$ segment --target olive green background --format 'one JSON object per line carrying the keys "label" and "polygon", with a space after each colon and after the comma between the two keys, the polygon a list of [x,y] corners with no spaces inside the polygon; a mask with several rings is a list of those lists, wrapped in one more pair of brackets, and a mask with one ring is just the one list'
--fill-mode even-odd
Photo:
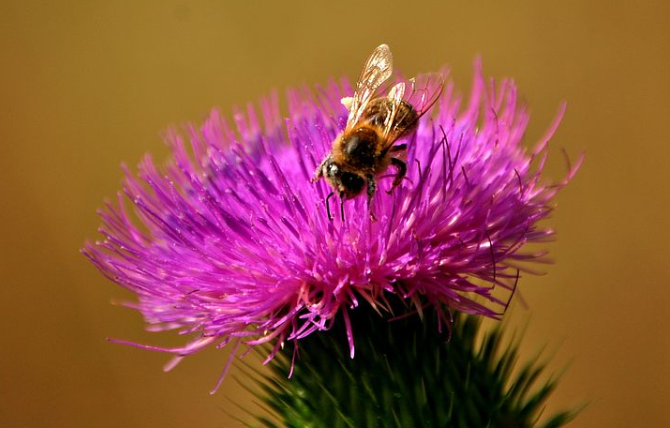
{"label": "olive green background", "polygon": [[242,407],[256,411],[248,394],[241,392],[239,370],[228,377],[217,395],[208,394],[226,360],[226,352],[210,350],[187,360],[167,375],[160,370],[168,356],[105,342],[108,336],[155,344],[178,344],[185,338],[145,333],[138,313],[108,303],[131,297],[99,275],[78,251],[86,239],[96,239],[96,208],[119,188],[122,160],[134,166],[146,151],[163,160],[168,154],[158,134],[171,124],[202,120],[215,105],[229,116],[233,106],[257,100],[271,90],[324,82],[329,76],[355,78],[370,51],[383,41],[392,47],[397,65],[406,74],[433,70],[448,63],[463,93],[469,90],[473,59],[480,53],[488,76],[514,76],[534,115],[526,140],[531,144],[548,125],[561,101],[568,101],[567,114],[554,141],[548,175],[558,180],[566,170],[561,147],[575,158],[585,149],[586,162],[574,181],[558,198],[558,209],[550,222],[558,231],[558,241],[550,245],[556,264],[545,267],[549,275],[523,278],[520,285],[526,308],[518,300],[509,314],[513,325],[526,326],[524,354],[532,358],[544,345],[555,372],[566,372],[547,409],[591,403],[571,427],[670,427],[670,335],[667,328],[670,299],[668,159],[670,155],[670,7],[664,1],[464,1],[332,3],[291,2],[157,1],[115,2],[111,1],[2,2],[0,9],[0,101],[0,174],[0,266],[1,280],[0,427],[237,427],[234,416],[249,419]]}

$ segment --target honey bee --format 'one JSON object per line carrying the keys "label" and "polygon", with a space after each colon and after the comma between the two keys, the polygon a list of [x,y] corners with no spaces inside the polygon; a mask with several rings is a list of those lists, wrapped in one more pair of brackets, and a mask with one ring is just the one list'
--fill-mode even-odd
{"label": "honey bee", "polygon": [[377,188],[376,179],[392,165],[397,169],[389,193],[401,183],[407,171],[404,155],[407,148],[406,144],[394,144],[400,139],[411,135],[417,128],[419,119],[437,100],[445,83],[441,73],[422,76],[423,82],[418,86],[415,78],[400,82],[391,87],[386,96],[374,97],[377,90],[393,73],[391,51],[385,43],[374,50],[368,59],[357,82],[354,97],[342,98],[342,103],[349,111],[345,128],[333,142],[331,151],[323,160],[316,170],[312,183],[324,178],[334,190],[327,196],[325,201],[329,220],[333,219],[328,201],[337,192],[340,199],[340,215],[344,221],[344,200],[358,197],[366,188],[367,192],[367,203],[371,218],[375,219],[371,204]]}

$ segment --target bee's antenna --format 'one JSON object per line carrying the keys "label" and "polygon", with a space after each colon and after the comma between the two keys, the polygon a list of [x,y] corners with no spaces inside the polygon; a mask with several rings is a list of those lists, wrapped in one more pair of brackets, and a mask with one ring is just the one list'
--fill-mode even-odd
{"label": "bee's antenna", "polygon": [[333,219],[333,218],[330,211],[329,200],[334,194],[334,192],[330,192],[330,194],[326,197],[325,202],[326,207],[327,209],[327,213],[329,221],[332,221]]}
{"label": "bee's antenna", "polygon": [[340,205],[341,217],[342,222],[344,222],[345,218],[344,213],[344,192],[340,192],[339,197],[340,201]]}

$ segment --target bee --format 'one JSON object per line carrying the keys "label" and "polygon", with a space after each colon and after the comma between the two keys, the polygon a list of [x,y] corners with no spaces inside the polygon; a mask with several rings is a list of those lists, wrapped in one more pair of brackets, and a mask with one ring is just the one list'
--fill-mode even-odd
{"label": "bee", "polygon": [[358,80],[353,97],[342,98],[342,103],[349,111],[345,128],[333,142],[331,151],[325,157],[315,172],[312,183],[324,178],[334,190],[326,197],[325,203],[329,220],[333,219],[330,211],[329,200],[337,191],[340,201],[340,215],[344,221],[344,200],[352,199],[367,191],[367,203],[371,218],[376,219],[372,210],[372,201],[377,189],[376,179],[392,165],[396,170],[391,189],[386,193],[391,193],[402,181],[408,169],[404,160],[407,144],[395,144],[399,139],[410,136],[417,128],[419,119],[437,100],[445,83],[442,73],[422,76],[423,82],[419,87],[415,79],[399,82],[390,88],[386,96],[375,97],[377,90],[393,73],[391,50],[385,43],[374,50],[368,59]]}

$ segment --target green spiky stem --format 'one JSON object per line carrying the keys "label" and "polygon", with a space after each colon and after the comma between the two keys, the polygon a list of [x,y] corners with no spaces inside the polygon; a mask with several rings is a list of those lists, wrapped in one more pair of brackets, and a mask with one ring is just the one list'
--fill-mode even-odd
{"label": "green spiky stem", "polygon": [[270,363],[272,374],[260,382],[261,391],[259,395],[275,415],[279,423],[264,417],[259,418],[264,427],[317,428],[523,428],[530,427],[553,428],[562,426],[574,417],[574,412],[562,412],[537,422],[544,404],[555,385],[555,381],[532,387],[545,366],[532,361],[513,374],[512,369],[517,358],[518,342],[504,345],[500,328],[494,329],[479,341],[480,319],[473,316],[457,315],[451,327],[451,334],[439,331],[435,311],[426,311],[422,320],[416,315],[390,322],[369,308],[359,308],[351,312],[356,354],[354,360],[350,358],[343,321],[330,330],[313,334],[301,341],[292,378],[288,378],[293,350],[290,345]]}

